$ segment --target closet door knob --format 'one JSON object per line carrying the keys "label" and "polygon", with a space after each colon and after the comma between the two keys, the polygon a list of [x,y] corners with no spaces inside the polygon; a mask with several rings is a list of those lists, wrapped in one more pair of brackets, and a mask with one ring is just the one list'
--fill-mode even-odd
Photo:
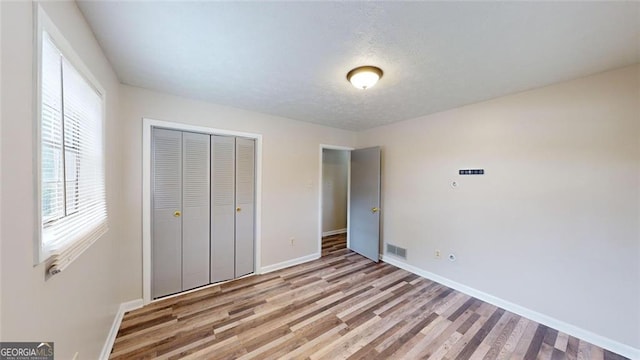
{"label": "closet door knob", "polygon": [[177,210],[175,210],[173,216],[175,217],[179,217],[181,216],[181,212]]}
{"label": "closet door knob", "polygon": [[241,210],[240,206],[239,208],[238,206],[236,209],[236,212],[240,212]]}

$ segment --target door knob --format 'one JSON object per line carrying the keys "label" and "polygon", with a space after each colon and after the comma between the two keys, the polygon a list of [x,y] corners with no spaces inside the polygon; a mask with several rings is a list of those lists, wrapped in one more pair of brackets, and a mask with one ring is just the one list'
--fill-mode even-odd
{"label": "door knob", "polygon": [[379,210],[379,208],[377,207],[373,207],[371,210],[372,213],[377,213]]}
{"label": "door knob", "polygon": [[240,206],[239,208],[238,206],[236,209],[236,212],[240,212],[241,210]]}
{"label": "door knob", "polygon": [[181,216],[181,212],[177,210],[175,212],[174,210],[173,216],[175,217],[179,217]]}

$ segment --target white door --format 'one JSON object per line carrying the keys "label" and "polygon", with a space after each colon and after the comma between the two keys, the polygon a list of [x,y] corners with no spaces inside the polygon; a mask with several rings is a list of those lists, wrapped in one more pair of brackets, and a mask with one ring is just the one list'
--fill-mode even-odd
{"label": "white door", "polygon": [[238,277],[254,272],[254,241],[255,183],[255,141],[252,139],[236,138],[236,208],[235,231],[235,276]]}
{"label": "white door", "polygon": [[181,173],[182,161],[182,132],[178,131],[153,128],[152,137],[151,166],[152,216],[152,240],[151,244],[152,252],[152,297],[156,298],[182,291],[182,258],[181,253],[182,239],[182,177]]}
{"label": "white door", "polygon": [[152,297],[157,298],[213,283],[240,277],[254,272],[255,164],[255,140],[153,128],[152,135],[151,167],[152,209]]}
{"label": "white door", "polygon": [[380,184],[381,152],[380,147],[370,147],[372,148],[360,149],[351,151],[351,172],[350,195],[349,238],[350,249],[376,262],[379,262],[380,224],[380,194],[381,188]]}
{"label": "white door", "polygon": [[182,173],[183,180],[182,213],[182,291],[209,284],[210,208],[210,186],[209,182],[210,176],[210,136],[206,134],[184,132],[182,136],[182,162],[183,166]]}
{"label": "white door", "polygon": [[235,137],[212,135],[211,140],[211,205],[211,269],[210,282],[214,283],[235,278],[235,182]]}

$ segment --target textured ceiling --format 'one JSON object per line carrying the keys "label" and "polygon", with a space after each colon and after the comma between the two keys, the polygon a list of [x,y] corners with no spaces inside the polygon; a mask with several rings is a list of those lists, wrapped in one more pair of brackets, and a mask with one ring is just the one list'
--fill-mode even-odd
{"label": "textured ceiling", "polygon": [[[122,83],[201,100],[345,129],[360,130],[436,112],[512,93],[640,62],[640,2],[252,2],[79,1],[79,5]],[[384,76],[374,88],[364,91],[353,88],[346,80],[346,73],[353,67],[370,64],[383,68]]]}

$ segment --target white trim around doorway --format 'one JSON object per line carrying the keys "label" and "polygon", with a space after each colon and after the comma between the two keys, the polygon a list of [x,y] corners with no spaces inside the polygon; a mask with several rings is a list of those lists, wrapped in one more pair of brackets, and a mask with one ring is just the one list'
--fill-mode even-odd
{"label": "white trim around doorway", "polygon": [[143,122],[142,177],[142,214],[143,226],[142,230],[143,250],[143,305],[152,303],[151,294],[151,178],[151,128],[156,127],[185,131],[250,138],[255,139],[256,143],[256,177],[255,220],[254,237],[255,241],[254,256],[254,274],[259,274],[261,267],[261,214],[262,176],[262,134],[257,134],[198,126],[181,123],[143,118]]}

